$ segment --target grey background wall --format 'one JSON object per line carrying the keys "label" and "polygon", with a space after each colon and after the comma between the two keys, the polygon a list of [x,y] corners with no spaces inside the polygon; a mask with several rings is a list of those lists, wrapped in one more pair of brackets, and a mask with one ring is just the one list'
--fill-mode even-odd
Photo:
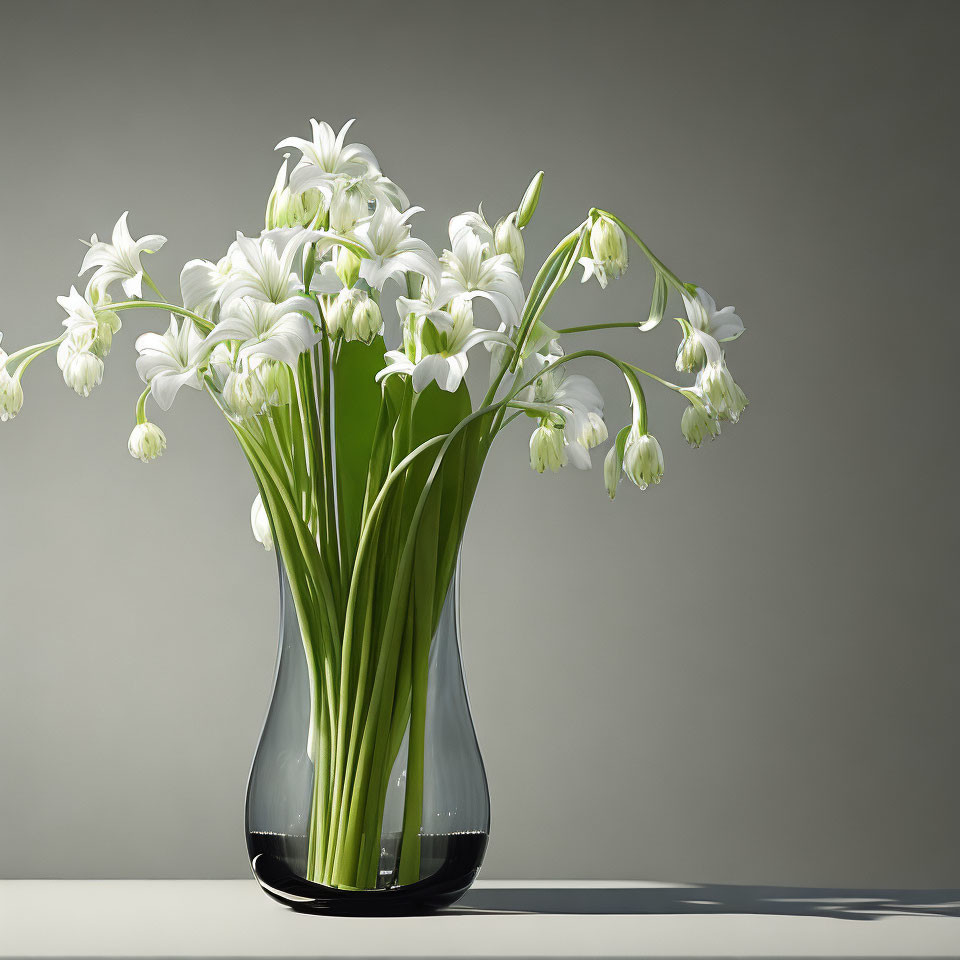
{"label": "grey background wall", "polygon": [[[543,166],[548,177],[527,257],[535,265],[592,204],[618,209],[678,271],[738,307],[749,331],[728,353],[752,403],[743,421],[699,453],[684,447],[676,398],[651,393],[652,423],[664,446],[668,473],[660,487],[606,501],[600,469],[539,478],[527,466],[526,428],[508,437],[489,463],[466,541],[463,610],[466,673],[493,794],[494,832],[485,872],[492,877],[649,877],[739,882],[960,886],[956,594],[956,92],[957,5],[861,3],[333,4],[89,4],[6,4],[0,12],[0,276],[4,348],[54,334],[83,249],[73,238],[105,233],[128,207],[135,233],[162,232],[171,240],[149,269],[170,290],[185,259],[219,256],[237,228],[255,232],[278,161],[272,144],[319,119],[360,118],[355,131],[425,212],[419,231],[442,246],[447,218],[482,201],[495,216],[513,208],[530,175]],[[0,430],[0,875],[7,877],[224,877],[245,875],[241,795],[268,697],[275,653],[275,569],[247,528],[253,484],[223,424],[198,394],[186,396],[165,421],[169,451],[148,469],[124,450],[140,387],[133,368],[135,335],[165,320],[127,314],[102,386],[84,403],[60,383],[52,357],[30,369],[23,414]],[[604,294],[573,285],[556,300],[555,324],[643,312],[650,279],[639,262]],[[669,371],[677,328],[609,332],[608,348]],[[612,425],[627,416],[617,381],[587,364],[606,388]]]}

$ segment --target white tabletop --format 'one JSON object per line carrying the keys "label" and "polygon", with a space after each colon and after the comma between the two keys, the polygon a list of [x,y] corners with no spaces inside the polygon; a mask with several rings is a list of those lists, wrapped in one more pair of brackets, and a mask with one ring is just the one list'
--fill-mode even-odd
{"label": "white tabletop", "polygon": [[960,957],[960,905],[947,893],[867,897],[851,891],[802,892],[781,888],[699,887],[647,882],[480,881],[461,903],[443,913],[426,917],[356,918],[299,915],[267,898],[252,880],[212,881],[0,881],[0,957],[361,958],[412,957],[434,958],[659,957],[716,958],[791,957]]}

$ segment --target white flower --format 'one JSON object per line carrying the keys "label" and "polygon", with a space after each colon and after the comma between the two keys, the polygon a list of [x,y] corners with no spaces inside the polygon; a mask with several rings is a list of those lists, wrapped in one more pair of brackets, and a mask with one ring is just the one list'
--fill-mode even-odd
{"label": "white flower", "polygon": [[373,288],[380,290],[391,277],[400,280],[407,271],[419,273],[439,287],[440,279],[440,264],[434,252],[424,241],[410,236],[409,216],[421,211],[422,207],[412,207],[401,213],[392,205],[380,204],[370,219],[360,224],[355,231],[356,240],[367,250],[369,257],[362,260],[360,267],[360,276]]}
{"label": "white flower", "polygon": [[628,250],[626,237],[621,227],[608,217],[600,216],[591,226],[589,240],[592,257],[581,257],[578,262],[584,267],[584,274],[581,282],[585,283],[594,275],[602,288],[606,288],[610,276],[619,277],[628,265]]}
{"label": "white flower", "polygon": [[656,438],[648,433],[640,434],[639,429],[634,425],[627,438],[623,453],[623,470],[627,477],[642,490],[652,483],[659,483],[664,473],[664,468],[662,450]]}
{"label": "white flower", "polygon": [[488,253],[501,252],[496,250],[494,231],[485,218],[481,206],[478,212],[468,211],[453,217],[449,223],[449,232],[451,243],[455,245],[465,235],[475,235]]}
{"label": "white flower", "polygon": [[[602,419],[603,407],[603,398],[593,381],[582,375],[567,375],[563,366],[558,366],[543,371],[531,386],[518,395],[522,401],[552,406],[564,420],[564,435],[567,445],[567,457],[578,469],[590,469],[591,459],[588,450],[607,439],[607,429]],[[546,367],[554,358],[537,355],[524,364],[524,374],[528,379],[536,369]]]}
{"label": "white flower", "polygon": [[736,339],[744,332],[744,324],[731,305],[718,310],[714,298],[701,287],[695,287],[693,293],[688,291],[683,294],[687,316],[692,326],[708,334],[718,341],[728,341]]}
{"label": "white flower", "polygon": [[238,355],[241,360],[254,355],[275,358],[293,367],[299,356],[319,340],[311,322],[300,310],[311,301],[296,297],[281,303],[274,303],[245,296],[231,301],[224,306],[221,320],[205,340],[207,350],[219,343],[236,340],[240,345]]}
{"label": "white flower", "polygon": [[[87,297],[81,296],[75,287],[71,287],[70,294],[65,297],[57,297],[57,301],[68,314],[67,319],[63,321],[63,326],[67,328],[69,336],[79,339],[90,339],[90,349],[99,356],[103,357],[109,354],[113,336],[121,327],[121,320],[118,314],[98,306],[88,298],[98,296],[98,291],[88,286]],[[108,295],[102,293],[102,304],[109,304],[110,300]]]}
{"label": "white flower", "polygon": [[162,429],[151,422],[145,422],[136,424],[131,433],[128,442],[128,450],[131,455],[142,462],[146,463],[159,457],[166,447],[166,439]]}
{"label": "white flower", "polygon": [[518,323],[525,297],[522,285],[511,257],[506,254],[487,255],[487,248],[475,233],[463,230],[457,231],[451,220],[450,237],[453,249],[445,251],[441,258],[444,268],[444,286],[450,294],[468,299],[483,297],[491,302],[508,328]]}
{"label": "white flower", "polygon": [[336,187],[330,202],[330,212],[329,222],[331,230],[342,235],[349,234],[355,227],[359,221],[367,216],[368,210],[367,200],[358,184],[352,183],[340,183]]}
{"label": "white flower", "polygon": [[313,135],[312,141],[297,137],[286,138],[278,143],[275,149],[291,147],[301,151],[302,159],[291,175],[290,188],[293,193],[299,193],[311,187],[319,189],[329,201],[339,180],[372,177],[379,175],[379,168],[376,158],[370,148],[360,143],[344,144],[346,135],[355,120],[350,119],[336,135],[329,124],[310,119]]}
{"label": "white flower", "polygon": [[723,361],[712,360],[706,364],[697,377],[696,387],[703,399],[716,413],[719,419],[736,423],[749,402],[740,387],[736,384]]}
{"label": "white flower", "polygon": [[219,303],[222,292],[229,278],[233,265],[232,257],[238,248],[234,242],[226,255],[215,264],[198,258],[187,262],[181,270],[180,283],[183,307],[205,317],[210,316],[215,305]]}
{"label": "white flower", "polygon": [[699,447],[704,440],[708,438],[712,439],[720,435],[720,425],[718,419],[710,416],[704,407],[691,403],[683,412],[681,420],[681,432],[688,443],[695,447]]}
{"label": "white flower", "polygon": [[304,244],[322,239],[327,235],[319,231],[308,231],[301,227],[285,227],[263,232],[259,238],[249,238],[238,232],[232,251],[229,273],[220,293],[220,303],[224,304],[233,299],[246,296],[277,303],[287,300],[301,290],[301,281],[292,268]]}
{"label": "white flower", "polygon": [[256,540],[263,545],[268,552],[274,549],[274,540],[268,517],[262,501],[261,493],[258,493],[252,504],[250,517],[253,534]]}
{"label": "white flower", "polygon": [[569,448],[564,439],[564,431],[560,427],[543,420],[540,426],[535,429],[530,438],[530,455],[532,468],[539,473],[543,473],[546,468],[557,473],[567,462],[567,452]]}
{"label": "white flower", "polygon": [[62,372],[65,383],[83,397],[88,397],[95,386],[101,383],[104,366],[102,359],[91,350],[95,339],[88,334],[71,334],[59,345],[57,353],[57,363]]}
{"label": "white flower", "polygon": [[237,368],[230,370],[222,391],[224,401],[233,412],[242,419],[257,416],[263,412],[270,402],[271,396],[261,377],[259,368],[262,364],[262,358],[256,356],[240,361]]}
{"label": "white flower", "polygon": [[498,224],[495,231],[495,246],[497,254],[507,254],[512,260],[518,275],[522,273],[525,259],[525,250],[521,232],[516,223],[516,214],[511,214]]}
{"label": "white flower", "polygon": [[147,333],[140,336],[135,343],[139,356],[136,362],[137,370],[144,382],[150,385],[152,394],[162,410],[169,410],[177,394],[183,385],[200,390],[202,386],[200,366],[204,353],[204,342],[201,334],[189,318],[179,322],[176,316],[171,315],[170,326],[165,334]]}
{"label": "white flower", "polygon": [[418,321],[413,336],[413,360],[403,351],[389,351],[386,355],[389,364],[376,374],[377,381],[392,374],[411,374],[414,391],[420,392],[435,380],[441,389],[451,392],[458,390],[468,366],[467,352],[474,346],[489,341],[511,342],[503,333],[478,328],[473,325],[473,315],[468,302],[455,303],[452,313]]}
{"label": "white flower", "polygon": [[363,292],[351,314],[351,328],[347,333],[346,340],[356,339],[369,344],[383,329],[383,320],[381,312],[376,302]]}
{"label": "white flower", "polygon": [[[16,374],[12,375],[6,370],[7,353],[0,347],[0,422],[5,422],[14,418],[23,406],[23,393],[20,379]],[[2,341],[2,333],[0,333],[0,341]]]}
{"label": "white flower", "polygon": [[91,282],[104,293],[112,282],[120,280],[125,294],[130,297],[140,298],[142,294],[143,269],[140,260],[141,254],[157,252],[167,240],[161,235],[148,235],[134,242],[127,225],[128,212],[124,212],[117,222],[113,230],[111,243],[100,241],[96,234],[92,235],[89,249],[85,255],[79,272],[80,276],[93,267],[98,267]]}

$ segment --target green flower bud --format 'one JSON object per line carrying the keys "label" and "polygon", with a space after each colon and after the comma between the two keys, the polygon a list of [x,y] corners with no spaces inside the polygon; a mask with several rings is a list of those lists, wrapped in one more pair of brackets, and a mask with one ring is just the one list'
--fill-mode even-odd
{"label": "green flower bud", "polygon": [[354,287],[359,277],[360,259],[346,247],[338,246],[334,250],[333,261],[336,274],[345,287]]}
{"label": "green flower bud", "polygon": [[346,339],[357,339],[368,344],[379,334],[383,327],[383,319],[378,304],[371,298],[365,294],[357,302],[352,315],[352,335],[348,335]]}
{"label": "green flower bud", "polygon": [[681,420],[681,432],[688,443],[695,447],[699,447],[704,440],[716,438],[720,433],[719,421],[715,418],[710,417],[704,409],[691,403],[684,411]]}
{"label": "green flower bud", "polygon": [[495,247],[498,254],[508,254],[512,259],[518,274],[522,274],[525,256],[524,244],[520,230],[516,224],[516,214],[511,214],[497,225],[494,236]]}
{"label": "green flower bud", "polygon": [[353,313],[361,292],[350,288],[345,288],[334,298],[330,301],[325,313],[326,324],[328,333],[331,339],[335,339],[340,333],[346,333],[351,326]]}
{"label": "green flower bud", "polygon": [[317,188],[309,188],[300,195],[304,227],[311,224],[323,207],[323,196]]}
{"label": "green flower bud", "polygon": [[367,213],[367,201],[356,187],[344,187],[337,190],[332,199],[330,207],[330,227],[335,233],[344,234],[352,230],[359,219]]}
{"label": "green flower bud", "polygon": [[269,398],[257,372],[245,364],[240,369],[232,371],[227,378],[223,391],[224,400],[237,416],[243,419],[259,415],[267,404]]}
{"label": "green flower bud", "polygon": [[534,177],[528,186],[523,196],[516,215],[516,225],[520,228],[526,227],[530,221],[538,205],[544,174],[541,170]]}
{"label": "green flower bud", "polygon": [[266,400],[268,404],[277,406],[290,404],[293,393],[293,381],[292,374],[288,366],[281,361],[270,358],[264,358],[256,369],[256,374],[261,382]]}
{"label": "green flower bud", "polygon": [[623,456],[623,469],[628,478],[642,490],[652,483],[659,483],[664,473],[662,450],[656,438],[647,433],[641,435],[635,428],[627,438]]}
{"label": "green flower bud", "polygon": [[603,469],[604,483],[608,494],[611,500],[615,498],[618,486],[621,469],[615,443],[609,450],[604,460]]}

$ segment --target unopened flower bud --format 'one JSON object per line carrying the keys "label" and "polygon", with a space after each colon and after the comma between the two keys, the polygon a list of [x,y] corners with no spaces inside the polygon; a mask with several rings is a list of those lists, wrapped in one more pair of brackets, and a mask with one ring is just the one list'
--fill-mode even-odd
{"label": "unopened flower bud", "polygon": [[704,409],[691,403],[684,411],[681,420],[681,432],[688,443],[695,447],[699,447],[704,440],[716,438],[720,433],[719,421],[715,418],[710,417]]}
{"label": "unopened flower bud", "polygon": [[19,413],[23,404],[23,393],[20,378],[7,372],[4,365],[8,355],[0,348],[0,422],[11,420]]}
{"label": "unopened flower bud", "polygon": [[131,455],[142,462],[146,463],[159,457],[166,447],[166,438],[161,428],[150,422],[136,424],[131,433],[128,442],[128,450]]}
{"label": "unopened flower bud", "polygon": [[736,423],[739,419],[748,403],[746,396],[733,379],[724,363],[710,362],[699,373],[697,383],[700,393],[703,397],[717,413],[719,419]]}
{"label": "unopened flower bud", "polygon": [[351,324],[352,328],[351,335],[347,339],[357,339],[368,344],[379,334],[383,327],[383,319],[378,304],[365,293],[358,301],[353,311]]}
{"label": "unopened flower bud", "polygon": [[626,237],[621,227],[616,222],[605,216],[600,216],[592,225],[590,233],[590,247],[593,258],[602,265],[606,273],[618,278],[628,265],[628,251]]}
{"label": "unopened flower bud", "polygon": [[268,517],[262,501],[262,495],[258,493],[251,507],[251,526],[254,537],[268,552],[274,548],[274,540]]}
{"label": "unopened flower bud", "polygon": [[367,204],[366,200],[358,189],[351,187],[341,187],[333,196],[330,207],[330,227],[334,232],[343,234],[352,230],[359,219],[367,213]]}
{"label": "unopened flower bud", "polygon": [[529,223],[537,207],[544,177],[544,172],[540,171],[534,177],[525,192],[517,211],[516,222],[518,227],[523,228]]}
{"label": "unopened flower bud", "polygon": [[345,287],[353,287],[359,278],[360,260],[354,253],[345,247],[339,246],[334,249],[333,261],[336,274]]}
{"label": "unopened flower bud", "polygon": [[265,397],[268,404],[276,406],[285,405],[291,402],[293,387],[293,378],[289,367],[284,362],[271,358],[264,358],[256,369],[256,374],[262,385]]}
{"label": "unopened flower bud", "polygon": [[253,417],[261,414],[268,401],[268,397],[257,371],[253,369],[247,364],[243,364],[239,369],[231,371],[224,386],[223,393],[224,400],[237,416],[241,418]]}
{"label": "unopened flower bud", "polygon": [[608,451],[604,459],[603,470],[604,482],[608,495],[612,501],[615,497],[619,482],[621,471],[621,465],[618,461],[618,457],[615,443]]}
{"label": "unopened flower bud", "polygon": [[329,301],[329,305],[325,313],[325,319],[328,335],[334,339],[341,333],[346,334],[352,325],[352,318],[354,310],[361,292],[350,288],[345,288]]}
{"label": "unopened flower bud", "polygon": [[525,254],[524,244],[520,230],[516,224],[516,214],[511,214],[497,225],[494,237],[495,246],[497,254],[508,254],[511,258],[518,274],[522,273],[524,264]]}
{"label": "unopened flower bud", "polygon": [[94,388],[101,383],[104,366],[102,359],[92,352],[94,338],[88,335],[68,336],[60,345],[57,352],[57,363],[62,372],[65,383],[83,397],[88,397]]}
{"label": "unopened flower bud", "polygon": [[317,188],[309,188],[300,195],[302,207],[303,226],[307,226],[311,224],[323,207],[323,196]]}
{"label": "unopened flower bud", "polygon": [[541,425],[533,431],[530,441],[530,448],[531,466],[537,473],[543,473],[546,468],[557,473],[567,462],[567,456],[564,447],[564,436],[562,427],[554,425],[546,421],[541,421]]}
{"label": "unopened flower bud", "polygon": [[655,437],[647,433],[641,435],[635,428],[628,437],[624,448],[623,469],[628,478],[643,490],[650,484],[660,482],[664,472],[664,465],[661,447]]}

